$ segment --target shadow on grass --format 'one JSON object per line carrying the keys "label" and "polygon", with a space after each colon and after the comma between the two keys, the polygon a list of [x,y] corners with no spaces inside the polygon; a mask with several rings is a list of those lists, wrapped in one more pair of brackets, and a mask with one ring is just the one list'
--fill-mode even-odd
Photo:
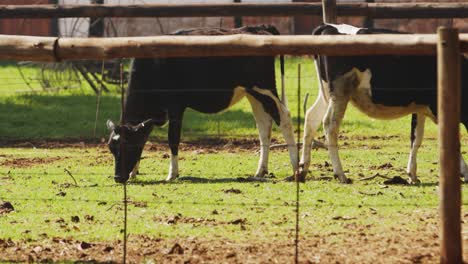
{"label": "shadow on grass", "polygon": [[[0,129],[0,136],[4,139],[63,139],[67,138],[88,139],[94,137],[93,133],[95,124],[97,97],[93,95],[46,95],[16,95],[0,98],[0,119],[4,121]],[[188,109],[184,119],[183,130],[184,139],[190,139],[191,135],[198,136],[215,135],[219,130],[232,136],[239,134],[251,136],[257,135],[254,119],[250,109],[236,109],[213,115],[202,114]],[[118,120],[120,115],[120,97],[105,94],[101,99],[101,103],[96,130],[96,138],[107,138],[108,132],[105,123],[107,119]],[[167,127],[153,129],[152,136],[165,139],[167,135]]]}
{"label": "shadow on grass", "polygon": [[273,182],[271,179],[254,177],[243,177],[221,178],[208,178],[191,176],[178,177],[175,181],[168,182],[164,180],[141,180],[137,179],[130,182],[130,184],[139,185],[150,185],[173,184],[181,184],[185,183],[200,184],[227,183],[262,183]]}

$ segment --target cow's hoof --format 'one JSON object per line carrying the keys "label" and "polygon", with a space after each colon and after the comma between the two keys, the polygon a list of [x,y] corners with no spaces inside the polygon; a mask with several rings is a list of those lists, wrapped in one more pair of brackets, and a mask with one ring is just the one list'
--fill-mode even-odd
{"label": "cow's hoof", "polygon": [[132,173],[134,172],[130,173],[129,179],[131,179],[132,180],[137,178],[138,171],[137,173]]}
{"label": "cow's hoof", "polygon": [[264,178],[268,176],[268,171],[264,171],[256,173],[253,177],[258,178]]}
{"label": "cow's hoof", "polygon": [[414,178],[414,179],[410,177],[408,180],[408,183],[411,185],[420,185],[421,183],[421,182],[418,178]]}
{"label": "cow's hoof", "polygon": [[122,183],[122,184],[127,182],[128,180],[128,178],[123,177],[116,175],[118,176],[114,176],[114,181],[117,183]]}
{"label": "cow's hoof", "polygon": [[289,182],[291,182],[295,181],[295,176],[289,176],[285,178],[284,181]]}
{"label": "cow's hoof", "polygon": [[340,183],[347,184],[351,184],[353,183],[352,179],[345,177],[339,177],[336,175],[335,174],[335,178],[338,178],[340,182]]}
{"label": "cow's hoof", "polygon": [[468,177],[463,177],[463,181],[461,181],[465,184],[467,184],[468,182]]}
{"label": "cow's hoof", "polygon": [[169,175],[166,179],[167,182],[172,181],[179,177],[179,174],[175,175]]}
{"label": "cow's hoof", "polygon": [[[290,182],[295,182],[296,180],[296,176],[294,175],[287,177],[283,180],[285,181]],[[300,182],[304,183],[305,181],[305,175],[301,174],[299,174],[298,177],[299,182]]]}

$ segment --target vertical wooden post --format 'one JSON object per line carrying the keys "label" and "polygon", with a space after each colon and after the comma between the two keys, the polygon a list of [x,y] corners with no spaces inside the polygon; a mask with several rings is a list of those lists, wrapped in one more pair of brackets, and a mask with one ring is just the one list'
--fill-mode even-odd
{"label": "vertical wooden post", "polygon": [[438,33],[439,39],[437,47],[438,71],[438,111],[439,135],[440,187],[441,242],[441,254],[440,263],[462,263],[461,224],[461,193],[460,170],[460,146],[459,133],[460,111],[460,48],[457,29],[443,27],[438,29]]}
{"label": "vertical wooden post", "polygon": [[336,24],[337,22],[337,15],[336,0],[322,0],[323,20],[324,23],[329,23]]}
{"label": "vertical wooden post", "polygon": [[[364,18],[363,27],[366,28],[373,28],[374,26],[374,22],[373,17],[369,16],[367,16]],[[375,0],[367,0],[364,2],[369,3],[375,3]]]}
{"label": "vertical wooden post", "polygon": [[[234,19],[234,26],[237,28],[242,27],[242,17],[240,16],[235,16]],[[241,3],[241,0],[234,0],[234,3]]]}
{"label": "vertical wooden post", "polygon": [[[91,17],[89,23],[89,37],[103,37],[104,35],[104,19],[103,17],[99,17],[95,18]],[[104,0],[91,0],[91,4],[96,5],[100,5],[104,4]]]}

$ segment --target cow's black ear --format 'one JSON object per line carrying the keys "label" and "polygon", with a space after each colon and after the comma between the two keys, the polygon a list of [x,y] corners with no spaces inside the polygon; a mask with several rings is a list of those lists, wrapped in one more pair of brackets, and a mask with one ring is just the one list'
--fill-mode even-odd
{"label": "cow's black ear", "polygon": [[113,131],[115,129],[115,125],[111,120],[107,120],[106,123],[106,125],[109,131]]}

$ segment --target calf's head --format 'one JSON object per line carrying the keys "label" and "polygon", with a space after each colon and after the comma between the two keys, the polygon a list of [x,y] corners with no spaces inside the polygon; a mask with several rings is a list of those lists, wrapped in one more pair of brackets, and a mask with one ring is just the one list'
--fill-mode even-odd
{"label": "calf's head", "polygon": [[115,159],[115,171],[114,180],[119,183],[124,183],[128,180],[131,173],[140,159],[144,145],[152,128],[152,123],[150,119],[137,125],[116,125],[108,119],[107,124],[108,129],[111,131],[108,142],[109,148]]}

